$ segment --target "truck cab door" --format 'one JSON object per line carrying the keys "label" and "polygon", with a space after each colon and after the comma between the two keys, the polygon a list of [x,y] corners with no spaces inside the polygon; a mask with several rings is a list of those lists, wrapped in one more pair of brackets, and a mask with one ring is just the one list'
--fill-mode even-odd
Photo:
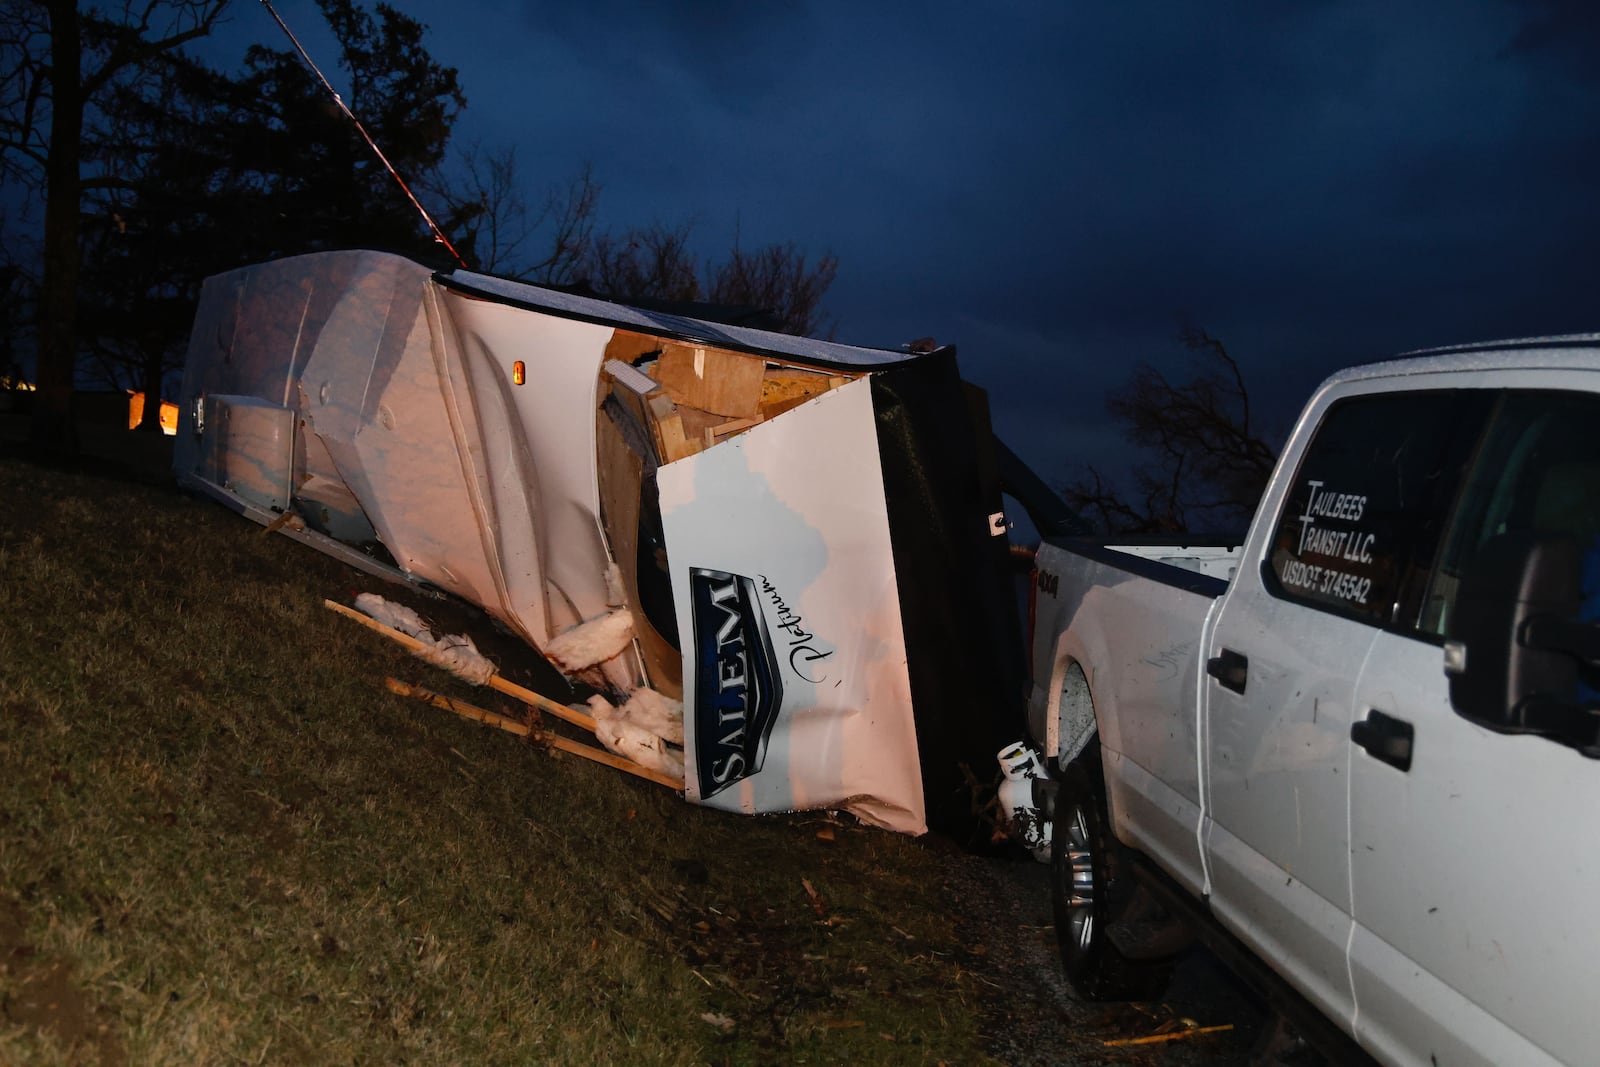
{"label": "truck cab door", "polygon": [[[1594,813],[1600,810],[1600,764],[1580,750],[1581,740],[1518,727],[1495,685],[1518,638],[1508,632],[1502,645],[1475,638],[1455,652],[1457,660],[1478,669],[1462,678],[1475,705],[1499,703],[1500,724],[1472,722],[1452,705],[1443,645],[1456,626],[1459,602],[1494,545],[1510,537],[1565,538],[1588,545],[1593,566],[1600,535],[1600,398],[1590,393],[1527,390],[1542,377],[1571,391],[1580,372],[1520,372],[1516,392],[1493,392],[1495,407],[1421,596],[1403,599],[1392,625],[1376,641],[1357,686],[1356,709],[1364,721],[1389,720],[1352,753],[1350,804],[1354,930],[1350,951],[1358,1040],[1384,1059],[1482,1065],[1592,1062],[1600,1045],[1600,1014],[1593,1006],[1593,968],[1600,941],[1590,913],[1600,893]],[[1563,693],[1579,723],[1584,715],[1579,694]],[[1600,390],[1591,372],[1582,385]]]}
{"label": "truck cab door", "polygon": [[1450,498],[1439,474],[1443,456],[1465,452],[1455,428],[1460,406],[1451,394],[1416,395],[1376,392],[1368,383],[1322,394],[1307,412],[1263,503],[1237,576],[1206,642],[1202,755],[1206,769],[1206,813],[1202,828],[1214,913],[1337,1022],[1351,1027],[1355,1006],[1346,953],[1352,928],[1348,803],[1358,677],[1388,618],[1411,557],[1431,535],[1425,520],[1429,507],[1443,513]]}

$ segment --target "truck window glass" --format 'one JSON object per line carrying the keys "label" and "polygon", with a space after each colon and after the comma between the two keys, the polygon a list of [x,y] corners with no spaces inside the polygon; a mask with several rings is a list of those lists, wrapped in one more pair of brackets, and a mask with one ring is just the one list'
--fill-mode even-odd
{"label": "truck window glass", "polygon": [[1600,535],[1600,437],[1594,430],[1600,423],[1600,397],[1577,393],[1521,391],[1502,395],[1472,469],[1422,607],[1420,629],[1431,634],[1444,634],[1462,574],[1482,544],[1499,534],[1527,532],[1573,536],[1586,543]]}
{"label": "truck window glass", "polygon": [[1341,400],[1329,408],[1300,464],[1277,525],[1264,576],[1270,590],[1282,597],[1383,626],[1417,619],[1416,602],[1420,601],[1450,506],[1492,397],[1482,392],[1443,390],[1387,393]]}

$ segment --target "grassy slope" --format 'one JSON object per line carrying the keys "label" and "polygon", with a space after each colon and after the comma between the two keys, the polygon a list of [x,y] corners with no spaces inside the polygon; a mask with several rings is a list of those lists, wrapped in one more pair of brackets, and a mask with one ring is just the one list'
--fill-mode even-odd
{"label": "grassy slope", "polygon": [[929,853],[920,843],[811,816],[740,818],[694,808],[666,790],[573,758],[555,755],[381,690],[385,673],[496,706],[487,690],[468,691],[319,604],[378,584],[327,558],[170,489],[0,459],[0,1062],[207,1063],[979,1063],[976,1004]]}

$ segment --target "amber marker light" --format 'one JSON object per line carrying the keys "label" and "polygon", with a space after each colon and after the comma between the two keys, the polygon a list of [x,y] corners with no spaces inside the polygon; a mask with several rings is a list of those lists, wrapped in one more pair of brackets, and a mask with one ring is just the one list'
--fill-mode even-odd
{"label": "amber marker light", "polygon": [[513,362],[512,369],[512,379],[514,384],[520,386],[526,383],[526,370],[524,361],[519,360]]}

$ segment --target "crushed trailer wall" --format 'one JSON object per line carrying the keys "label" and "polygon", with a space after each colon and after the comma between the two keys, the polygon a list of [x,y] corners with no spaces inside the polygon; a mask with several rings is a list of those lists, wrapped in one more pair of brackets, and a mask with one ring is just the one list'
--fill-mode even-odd
{"label": "crushed trailer wall", "polygon": [[643,685],[683,701],[687,798],[741,812],[843,807],[866,821],[911,834],[971,815],[964,764],[983,778],[995,751],[1020,729],[1018,640],[1002,539],[991,535],[999,497],[978,460],[986,435],[975,422],[950,349],[924,355],[859,348],[691,320],[461,272],[441,276],[400,257],[363,251],[298,256],[207,280],[186,363],[175,464],[179,479],[243,513],[366,569],[424,581],[483,607],[543,654],[577,626],[627,613],[633,639],[612,659],[568,671],[623,703]]}

